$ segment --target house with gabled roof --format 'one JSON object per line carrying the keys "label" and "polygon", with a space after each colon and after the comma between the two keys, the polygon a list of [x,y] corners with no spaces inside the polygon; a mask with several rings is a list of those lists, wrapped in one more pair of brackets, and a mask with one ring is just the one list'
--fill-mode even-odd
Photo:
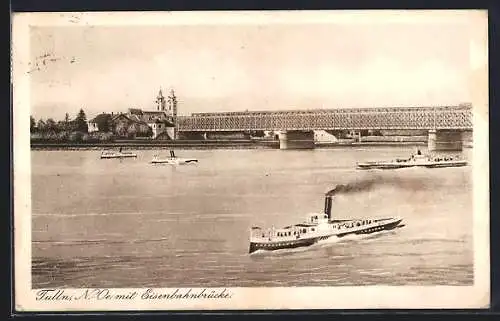
{"label": "house with gabled roof", "polygon": [[112,115],[107,113],[102,113],[87,122],[88,126],[88,132],[90,133],[100,131],[100,130],[106,132],[112,129],[110,128],[109,127],[109,123],[112,117]]}
{"label": "house with gabled roof", "polygon": [[173,132],[174,125],[171,118],[163,111],[143,111],[139,109],[132,108],[128,110],[127,116],[134,121],[145,123],[151,128],[153,133],[152,138],[155,139],[162,135],[165,131],[170,139],[174,139],[174,130]]}
{"label": "house with gabled roof", "polygon": [[113,116],[111,120],[115,134],[122,136],[137,137],[135,136],[146,137],[150,137],[152,133],[150,126],[145,122],[141,120],[124,113],[120,113]]}

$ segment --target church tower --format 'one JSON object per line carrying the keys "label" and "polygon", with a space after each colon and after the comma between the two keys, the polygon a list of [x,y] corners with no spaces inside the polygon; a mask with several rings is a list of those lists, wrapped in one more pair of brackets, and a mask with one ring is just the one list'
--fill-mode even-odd
{"label": "church tower", "polygon": [[177,98],[173,89],[170,91],[170,95],[168,97],[168,113],[175,119],[177,115]]}
{"label": "church tower", "polygon": [[170,94],[168,98],[168,113],[172,118],[172,120],[175,126],[174,133],[174,139],[177,139],[178,126],[177,117],[177,98],[173,89],[171,89]]}
{"label": "church tower", "polygon": [[158,95],[156,99],[157,110],[160,111],[165,111],[166,101],[165,102],[165,97],[163,96],[161,88],[160,89]]}

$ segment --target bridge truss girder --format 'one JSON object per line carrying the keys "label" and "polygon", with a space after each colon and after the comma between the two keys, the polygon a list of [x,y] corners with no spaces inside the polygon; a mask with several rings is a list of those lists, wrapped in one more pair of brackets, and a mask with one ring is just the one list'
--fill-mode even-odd
{"label": "bridge truss girder", "polygon": [[189,116],[178,117],[179,131],[201,131],[206,132],[217,131],[287,130],[312,130],[316,129],[331,130],[359,130],[364,129],[385,130],[396,129],[439,129],[462,130],[472,129],[472,110],[470,106],[454,106],[452,107],[436,107],[349,109],[317,110],[301,111],[251,112],[219,113],[202,113]]}

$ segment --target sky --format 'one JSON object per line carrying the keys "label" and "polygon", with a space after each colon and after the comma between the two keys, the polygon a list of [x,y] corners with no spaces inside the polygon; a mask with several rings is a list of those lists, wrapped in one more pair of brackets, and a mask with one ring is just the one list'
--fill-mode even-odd
{"label": "sky", "polygon": [[[391,23],[326,23],[236,24],[120,26],[90,25],[60,26],[33,26],[30,30],[30,50],[32,67],[38,62],[39,70],[35,69],[30,73],[31,97],[31,113],[36,119],[47,118],[62,119],[67,111],[73,118],[82,107],[89,118],[103,112],[125,112],[129,108],[155,109],[155,97],[161,87],[164,93],[174,88],[179,102],[179,115],[188,115],[194,112],[269,110],[393,106],[452,105],[471,101],[468,89],[470,42],[468,24],[460,19],[452,23],[429,19],[425,22]],[[45,65],[39,56],[48,55]]]}

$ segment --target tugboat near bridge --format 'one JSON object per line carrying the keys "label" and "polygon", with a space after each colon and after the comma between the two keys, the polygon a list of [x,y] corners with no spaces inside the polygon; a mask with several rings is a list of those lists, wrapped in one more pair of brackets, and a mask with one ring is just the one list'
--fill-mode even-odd
{"label": "tugboat near bridge", "polygon": [[416,154],[411,155],[411,157],[407,159],[399,159],[388,161],[359,162],[357,164],[357,169],[394,169],[414,167],[439,168],[448,167],[461,167],[467,165],[467,161],[456,156],[439,156],[423,155],[419,149]]}

